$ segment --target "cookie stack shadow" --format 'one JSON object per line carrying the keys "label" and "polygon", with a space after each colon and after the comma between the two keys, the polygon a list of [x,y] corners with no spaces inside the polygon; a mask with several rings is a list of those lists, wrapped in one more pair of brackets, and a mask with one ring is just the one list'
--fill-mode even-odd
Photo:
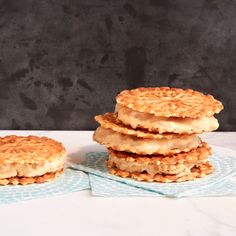
{"label": "cookie stack shadow", "polygon": [[163,87],[159,88],[139,88],[131,90],[123,90],[116,98],[116,105],[115,112],[96,116],[95,119],[100,125],[95,132],[93,137],[95,141],[103,145],[108,149],[109,157],[106,163],[109,173],[125,178],[129,177],[139,181],[158,182],[181,182],[203,177],[213,172],[213,167],[210,162],[209,158],[212,152],[210,147],[207,143],[203,142],[197,134],[212,131],[217,129],[219,125],[217,120],[213,115],[220,112],[223,108],[222,103],[213,98],[211,95],[205,95],[199,92],[188,89],[186,90],[176,88]]}

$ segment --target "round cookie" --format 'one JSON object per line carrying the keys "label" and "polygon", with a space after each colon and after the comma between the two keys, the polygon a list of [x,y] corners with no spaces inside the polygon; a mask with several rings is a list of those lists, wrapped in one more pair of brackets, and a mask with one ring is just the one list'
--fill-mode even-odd
{"label": "round cookie", "polygon": [[187,136],[189,135],[187,134],[183,134],[167,133],[163,133],[161,134],[157,133],[153,133],[146,131],[148,130],[140,129],[132,129],[132,127],[128,125],[123,124],[117,117],[117,114],[115,113],[106,113],[103,115],[99,115],[95,116],[95,120],[103,127],[107,129],[111,129],[116,132],[118,132],[122,134],[131,135],[141,138],[161,139],[162,139],[183,138]]}
{"label": "round cookie", "polygon": [[145,113],[153,114],[157,116],[172,117],[183,117],[194,118],[206,116],[211,116],[215,114],[220,112],[223,108],[222,103],[210,95],[206,95],[200,92],[189,89],[172,88],[166,87],[158,87],[154,88],[140,88],[129,90],[125,90],[120,93],[116,98],[117,103],[133,110]]}
{"label": "round cookie", "polygon": [[193,167],[190,171],[190,173],[182,173],[178,175],[167,175],[157,174],[154,176],[151,175],[146,173],[132,173],[125,171],[119,169],[115,167],[108,167],[108,170],[110,174],[116,175],[123,178],[132,178],[138,181],[153,182],[167,183],[176,182],[182,182],[195,180],[195,179],[204,177],[205,176],[212,173],[214,169],[212,165],[208,162],[195,167]]}
{"label": "round cookie", "polygon": [[173,136],[167,139],[163,137],[162,139],[150,138],[142,138],[132,135],[123,134],[107,128],[101,126],[98,127],[93,136],[94,140],[99,143],[106,146],[107,148],[111,148],[115,150],[120,151],[130,152],[142,155],[158,154],[162,154],[164,155],[177,153],[182,152],[187,152],[201,145],[201,140],[198,136],[193,134],[191,135],[181,136],[177,135],[177,137]]}
{"label": "round cookie", "polygon": [[213,96],[204,94],[190,89],[183,90],[183,89],[164,87],[156,88],[139,88],[131,90],[123,90],[116,98],[117,103],[115,111],[117,112],[117,117],[123,124],[131,126],[134,129],[145,129],[150,132],[159,134],[166,133],[188,134],[197,133],[208,132],[216,130],[219,126],[217,119],[213,115],[219,112],[224,108],[221,102],[213,98]]}
{"label": "round cookie", "polygon": [[14,177],[2,179],[0,179],[0,185],[6,185],[10,184],[15,185],[26,185],[36,183],[42,183],[52,181],[57,178],[57,177],[63,173],[63,169],[53,172],[47,173],[41,176],[29,177]]}
{"label": "round cookie", "polygon": [[204,142],[201,147],[194,149],[187,153],[180,153],[172,155],[162,156],[164,155],[139,155],[131,153],[123,152],[116,151],[108,148],[109,154],[109,158],[107,162],[107,167],[115,167],[121,170],[126,171],[132,173],[141,173],[145,172],[148,174],[153,176],[157,174],[174,175],[180,175],[181,173],[185,173],[189,172],[194,166],[198,166],[207,162],[208,158],[211,154],[211,148]]}
{"label": "round cookie", "polygon": [[13,184],[20,184],[25,185],[25,184],[46,182],[54,179],[63,172],[65,156],[65,149],[62,144],[52,139],[46,137],[30,136],[15,136],[13,135],[0,138],[0,185]]}

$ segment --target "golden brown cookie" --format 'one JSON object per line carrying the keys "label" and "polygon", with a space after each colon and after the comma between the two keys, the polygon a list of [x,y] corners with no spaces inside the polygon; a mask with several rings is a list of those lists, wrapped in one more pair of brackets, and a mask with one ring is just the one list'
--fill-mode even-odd
{"label": "golden brown cookie", "polygon": [[128,125],[123,124],[119,119],[118,121],[117,114],[115,113],[106,113],[103,115],[99,115],[95,116],[95,120],[103,127],[107,129],[111,129],[116,132],[118,132],[122,134],[131,135],[141,138],[161,139],[183,138],[188,134],[184,134],[166,133],[161,134],[157,133],[153,133],[146,131],[148,130],[140,129],[133,129]]}
{"label": "golden brown cookie", "polygon": [[108,148],[109,154],[109,158],[107,162],[107,167],[115,167],[121,170],[123,170],[131,173],[135,172],[139,173],[146,172],[151,175],[160,174],[178,174],[185,173],[194,167],[207,162],[208,158],[211,154],[211,148],[204,142],[203,145],[186,153],[177,153],[179,154],[165,156],[161,155],[139,155],[131,153],[123,152],[116,151]]}
{"label": "golden brown cookie", "polygon": [[133,110],[145,113],[153,114],[157,116],[172,117],[184,117],[195,118],[199,117],[212,116],[216,113],[219,113],[223,108],[222,103],[210,95],[206,95],[200,92],[194,91],[190,89],[186,89],[163,87],[157,87],[155,88],[140,88],[129,90],[125,90],[120,93],[116,98],[117,103]]}
{"label": "golden brown cookie", "polygon": [[219,126],[217,119],[213,116],[207,117],[207,116],[195,118],[191,118],[185,117],[186,118],[178,117],[171,117],[157,116],[153,114],[136,111],[121,105],[116,105],[117,118],[124,124],[131,126],[133,129],[137,129],[141,128],[148,131],[152,133],[158,133],[160,134],[168,132],[168,133],[183,134],[188,134],[197,133],[208,132],[216,130]]}
{"label": "golden brown cookie", "polygon": [[133,135],[128,135],[117,132],[100,126],[98,127],[93,136],[94,140],[99,143],[106,146],[107,148],[111,148],[118,151],[123,151],[135,153],[142,155],[159,154],[165,154],[165,155],[182,152],[187,152],[194,148],[196,148],[201,145],[201,139],[196,135],[177,136],[175,139],[174,136],[170,139],[164,139],[140,138]]}
{"label": "golden brown cookie", "polygon": [[[59,174],[55,173],[60,173],[64,166],[65,154],[65,149],[62,144],[52,139],[46,137],[30,136],[12,136],[14,135],[0,138],[0,176],[1,182],[8,181],[9,183],[18,182],[21,184],[25,181],[28,183],[31,181],[35,182],[39,182],[40,179],[44,179],[46,180],[50,175],[52,179]],[[41,175],[44,178],[40,178]]]}
{"label": "golden brown cookie", "polygon": [[57,178],[57,177],[63,173],[63,169],[60,170],[55,172],[53,172],[47,173],[41,176],[31,177],[14,177],[2,179],[0,179],[0,185],[6,185],[10,184],[15,185],[26,185],[36,183],[42,183],[52,181]]}
{"label": "golden brown cookie", "polygon": [[213,167],[208,161],[207,163],[196,166],[191,169],[190,172],[178,174],[179,175],[167,175],[159,174],[153,175],[155,176],[145,173],[132,173],[125,171],[119,169],[115,167],[108,167],[108,170],[110,174],[116,175],[125,178],[132,178],[138,181],[153,182],[167,183],[174,182],[181,182],[194,180],[198,178],[201,178],[213,172]]}

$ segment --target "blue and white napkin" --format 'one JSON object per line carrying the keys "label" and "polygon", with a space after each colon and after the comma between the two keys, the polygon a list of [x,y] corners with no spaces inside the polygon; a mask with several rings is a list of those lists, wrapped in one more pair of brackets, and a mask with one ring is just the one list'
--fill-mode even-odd
{"label": "blue and white napkin", "polygon": [[224,156],[218,153],[214,152],[211,158],[211,162],[215,169],[213,173],[201,179],[196,179],[198,180],[179,183],[160,183],[152,182],[154,183],[140,182],[132,179],[115,176],[108,173],[104,163],[107,158],[107,152],[92,152],[87,154],[87,156],[82,163],[73,165],[72,168],[89,173],[90,183],[93,195],[100,196],[110,196],[114,197],[131,196],[154,196],[177,197],[223,196],[236,194],[236,182],[231,177],[236,174],[236,158],[231,156]]}
{"label": "blue and white napkin", "polygon": [[47,197],[63,195],[69,193],[80,191],[84,189],[88,189],[90,188],[88,175],[81,171],[75,171],[70,169],[66,169],[65,172],[54,181],[46,183],[38,184],[30,184],[25,186],[17,185],[16,186],[10,185],[4,186],[0,186],[0,205],[22,201]]}

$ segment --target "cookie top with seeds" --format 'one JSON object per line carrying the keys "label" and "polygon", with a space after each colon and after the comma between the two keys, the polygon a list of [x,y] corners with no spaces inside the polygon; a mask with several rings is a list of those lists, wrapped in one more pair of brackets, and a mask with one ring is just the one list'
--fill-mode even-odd
{"label": "cookie top with seeds", "polygon": [[189,89],[172,88],[168,87],[144,88],[136,88],[138,89],[126,90],[122,91],[116,98],[117,103],[124,106],[137,111],[157,115],[155,116],[174,117],[182,117],[195,118],[214,115],[215,113],[219,113],[223,108],[222,103],[210,95],[206,95],[200,92]]}

